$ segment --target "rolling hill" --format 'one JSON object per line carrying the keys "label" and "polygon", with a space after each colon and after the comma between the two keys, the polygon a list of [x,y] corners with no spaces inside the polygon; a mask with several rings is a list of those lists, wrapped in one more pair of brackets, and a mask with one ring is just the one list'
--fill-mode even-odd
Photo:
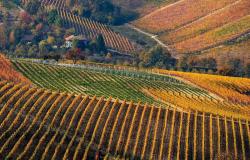
{"label": "rolling hill", "polygon": [[[249,80],[242,78],[230,78],[219,76],[214,76],[195,74],[168,72],[165,70],[146,70],[138,71],[134,68],[128,68],[120,66],[109,66],[94,64],[90,64],[74,65],[62,63],[56,64],[45,64],[34,61],[20,60],[14,60],[13,63],[17,70],[19,71],[39,87],[50,89],[56,91],[64,91],[72,93],[85,94],[92,96],[104,97],[108,98],[109,96],[116,97],[119,99],[136,102],[138,101],[159,106],[166,107],[175,108],[180,111],[197,111],[231,117],[247,119],[249,118],[249,106],[250,102],[248,93],[249,91]],[[184,80],[179,78],[179,77],[184,78]]]}
{"label": "rolling hill", "polygon": [[[89,62],[85,55],[88,50],[82,50],[85,61],[80,59],[80,49],[69,52],[60,60],[54,53],[61,54],[57,47],[53,45],[55,50],[38,50],[34,47],[27,50],[52,55],[41,58],[26,58],[26,53],[22,58],[16,51],[12,53],[8,49],[15,46],[32,44],[32,42],[14,44],[16,35],[24,30],[16,30],[10,34],[2,34],[8,31],[7,25],[1,25],[1,34],[5,35],[2,40],[9,39],[13,40],[5,50],[10,59],[0,53],[0,159],[63,160],[87,160],[91,159],[100,160],[123,160],[127,159],[156,160],[209,159],[248,160],[250,156],[250,78],[244,78],[175,71],[179,64],[172,70],[115,65]],[[227,60],[233,58],[240,58],[244,64],[250,63],[250,0],[156,0],[152,1],[144,0],[111,0],[117,5],[125,9],[138,11],[141,15],[138,20],[122,26],[110,26],[77,15],[74,9],[80,0],[73,0],[71,5],[68,0],[39,0],[43,6],[44,11],[56,10],[63,23],[63,28],[74,28],[76,33],[90,39],[102,34],[109,51],[124,54],[119,56],[125,59],[129,57],[140,64],[141,60],[140,53],[149,61],[156,61],[155,66],[161,65],[157,59],[165,58],[160,47],[150,52],[145,52],[157,43],[166,48],[176,57],[187,56],[196,60],[209,57],[216,58],[218,68],[227,64]],[[108,60],[112,59],[113,55],[107,53],[104,58]],[[39,30],[39,22],[35,20],[35,30]],[[44,38],[53,44],[53,36]],[[24,26],[34,25],[28,23],[19,23]],[[136,46],[135,41],[146,45]],[[43,43],[39,42],[38,47],[42,49]],[[104,53],[93,53],[97,57]],[[48,15],[42,11],[42,16]],[[30,0],[21,0],[25,3]],[[147,47],[143,51],[142,46]],[[51,27],[47,24],[45,28]],[[66,38],[62,36],[59,40]],[[61,24],[55,27],[60,28]],[[48,23],[47,18],[44,23]]]}
{"label": "rolling hill", "polygon": [[[208,0],[182,0],[170,5],[167,5],[141,18],[133,23],[135,26],[151,33],[157,34],[162,42],[168,45],[171,49],[175,51],[174,54],[182,56],[188,54],[198,53],[200,54],[208,50],[216,48],[236,39],[243,37],[250,32],[250,21],[249,17],[250,13],[250,2],[247,0],[222,0],[218,1]],[[237,43],[231,44],[231,48],[236,47],[237,49]],[[245,55],[250,55],[249,51],[245,48]],[[218,51],[217,54],[212,57],[217,58],[220,54]],[[239,58],[243,60],[241,56],[235,56]],[[245,60],[247,63],[250,59]]]}
{"label": "rolling hill", "polygon": [[128,102],[101,98],[55,92],[37,88],[31,88],[26,85],[8,83],[5,81],[0,81],[0,125],[0,157],[10,159],[92,159],[96,158],[107,159],[121,159],[128,158],[151,159],[184,159],[195,158],[199,159],[216,158],[246,159],[249,155],[249,122],[246,120],[229,118],[200,112],[181,112],[166,108],[160,108],[153,106],[137,104],[132,102]]}
{"label": "rolling hill", "polygon": [[[247,159],[250,153],[249,148],[250,137],[249,133],[249,79],[197,74],[154,69],[150,70],[137,70],[131,67],[117,66],[89,63],[73,65],[65,63],[53,64],[39,60],[12,59],[13,66],[31,80],[33,84],[17,83],[5,80],[5,76],[0,78],[0,158],[15,159],[135,159],[226,159]],[[7,71],[8,68],[1,68]],[[6,60],[0,62],[4,64]]]}

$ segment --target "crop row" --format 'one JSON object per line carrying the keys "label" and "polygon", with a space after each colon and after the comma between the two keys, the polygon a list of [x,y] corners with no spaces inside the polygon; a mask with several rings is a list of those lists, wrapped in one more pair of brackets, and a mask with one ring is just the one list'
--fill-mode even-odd
{"label": "crop row", "polygon": [[204,112],[221,115],[225,115],[229,117],[240,118],[249,119],[250,113],[249,105],[243,105],[232,103],[225,101],[217,101],[213,99],[191,96],[183,93],[173,92],[171,92],[167,90],[161,90],[149,89],[148,92],[158,98],[168,103],[170,103],[176,106],[177,108],[185,111],[190,110],[195,110],[199,111]]}
{"label": "crop row", "polygon": [[108,99],[78,95],[47,91],[42,89],[32,88],[22,85],[14,85],[1,80],[0,85],[0,123],[0,158],[23,159],[82,159],[105,158],[113,157],[122,158],[159,159],[214,159],[218,158],[222,159],[226,158],[233,159],[248,159],[250,147],[249,122],[243,119],[236,119],[214,115],[203,112],[182,112],[166,108],[159,108],[154,106],[122,102],[110,98]]}
{"label": "crop row", "polygon": [[[104,38],[105,44],[111,49],[113,49],[122,53],[129,54],[135,50],[134,45],[125,37],[120,34],[113,31],[108,26],[92,20],[75,15],[69,10],[67,8],[64,0],[40,0],[41,4],[47,9],[57,9],[58,12],[61,17],[64,21],[64,23],[67,27],[71,27],[74,28],[77,33],[83,35],[88,39],[92,39],[96,37],[100,34],[102,34]],[[28,0],[24,0],[23,3],[27,3]]]}
{"label": "crop row", "polygon": [[106,68],[106,70],[96,67],[97,68],[92,67],[80,68],[67,66],[53,65],[46,65],[37,63],[33,63],[26,61],[13,61],[13,62],[17,69],[27,77],[35,84],[40,87],[43,87],[48,89],[65,91],[69,92],[82,93],[88,94],[94,96],[94,95],[101,96],[103,95],[108,96],[117,97],[120,99],[124,99],[137,101],[141,101],[150,103],[157,102],[157,100],[155,100],[150,96],[144,93],[144,89],[150,88],[159,89],[163,89],[175,92],[185,93],[198,96],[205,97],[210,99],[214,98],[205,91],[178,81],[172,77],[166,76],[162,76],[146,73],[137,75],[135,71],[134,72],[116,71],[115,70]]}
{"label": "crop row", "polygon": [[113,49],[117,49],[122,52],[129,53],[133,51],[134,51],[134,47],[132,43],[125,37],[119,34],[114,32],[107,26],[103,24],[84,18],[75,15],[67,11],[58,8],[58,12],[67,25],[67,26],[75,28],[76,32],[85,36],[90,39],[94,39],[97,35],[102,34],[104,38],[104,40],[107,46]]}
{"label": "crop row", "polygon": [[216,94],[224,98],[224,99],[244,105],[249,105],[250,103],[249,93],[250,89],[250,80],[246,78],[229,77],[216,75],[201,74],[195,73],[188,73],[173,71],[155,69],[154,71],[158,73],[160,73],[170,75],[181,77],[197,85],[210,91],[211,92]]}
{"label": "crop row", "polygon": [[172,45],[179,53],[186,53],[198,51],[220,44],[224,43],[224,42],[241,36],[248,33],[250,30],[250,22],[249,24],[250,19],[250,15],[241,18],[237,20],[215,29],[205,33],[197,36],[193,38],[188,39]]}
{"label": "crop row", "polygon": [[15,71],[12,67],[12,63],[2,54],[0,54],[0,79],[8,80],[10,81],[17,82],[30,83],[30,81],[19,73]]}
{"label": "crop row", "polygon": [[168,5],[157,10],[153,12],[138,20],[135,24],[139,27],[154,33],[173,30],[184,25],[192,22],[200,18],[212,13],[229,5],[236,1],[237,0],[222,0],[218,1],[208,0],[181,0],[171,5]]}
{"label": "crop row", "polygon": [[171,44],[183,41],[184,40],[189,39],[209,31],[215,28],[217,28],[234,21],[247,15],[250,14],[250,2],[247,0],[239,0],[241,1],[237,1],[231,5],[228,6],[218,11],[208,15],[196,21],[195,21],[173,31],[168,34],[163,34],[161,37],[162,40],[166,41],[166,43]]}

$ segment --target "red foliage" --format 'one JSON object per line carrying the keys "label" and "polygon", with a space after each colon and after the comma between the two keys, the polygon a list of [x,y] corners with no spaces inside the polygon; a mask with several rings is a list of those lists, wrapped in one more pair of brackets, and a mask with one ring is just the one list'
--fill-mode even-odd
{"label": "red foliage", "polygon": [[21,83],[31,84],[31,82],[21,74],[14,69],[13,68],[11,63],[4,55],[0,54],[0,78],[1,80],[5,80],[12,81],[18,83],[23,82]]}
{"label": "red foliage", "polygon": [[66,59],[73,60],[73,62],[75,65],[78,60],[82,60],[85,59],[85,55],[84,54],[81,50],[82,49],[77,48],[75,49],[73,49],[67,52],[67,54],[65,56]]}
{"label": "red foliage", "polygon": [[33,20],[31,16],[25,11],[21,11],[19,16],[21,20],[22,21],[27,24],[31,23]]}
{"label": "red foliage", "polygon": [[44,24],[40,23],[36,25],[36,31],[38,31],[42,30],[43,26],[43,25]]}

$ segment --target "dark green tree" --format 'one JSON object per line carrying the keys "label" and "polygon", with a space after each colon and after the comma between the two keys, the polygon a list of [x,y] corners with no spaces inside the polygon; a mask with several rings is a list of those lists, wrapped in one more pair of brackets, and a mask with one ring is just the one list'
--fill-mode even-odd
{"label": "dark green tree", "polygon": [[147,52],[141,55],[140,58],[144,63],[145,67],[150,67],[157,66],[155,67],[163,68],[167,69],[174,68],[176,64],[176,59],[172,58],[170,53],[162,48],[163,47],[157,46],[155,47],[154,47]]}
{"label": "dark green tree", "polygon": [[104,40],[103,36],[101,34],[97,36],[96,41],[96,51],[99,53],[105,53],[107,51]]}
{"label": "dark green tree", "polygon": [[72,48],[73,47],[75,49],[79,49],[84,50],[86,47],[83,41],[82,40],[78,40],[77,39],[73,40]]}
{"label": "dark green tree", "polygon": [[245,75],[246,77],[250,77],[250,63],[248,63],[245,67]]}
{"label": "dark green tree", "polygon": [[37,13],[40,7],[40,2],[37,0],[32,0],[28,1],[28,2],[25,7],[26,10],[29,14],[34,15]]}

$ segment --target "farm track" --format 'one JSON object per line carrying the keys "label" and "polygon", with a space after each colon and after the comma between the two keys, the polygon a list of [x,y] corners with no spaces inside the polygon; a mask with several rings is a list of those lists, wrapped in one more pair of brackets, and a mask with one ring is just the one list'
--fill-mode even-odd
{"label": "farm track", "polygon": [[163,47],[167,49],[173,56],[176,55],[175,51],[171,48],[170,47],[170,46],[166,44],[158,38],[158,35],[155,35],[148,32],[144,31],[141,29],[135,26],[130,24],[126,24],[128,27],[147,36],[153,40],[157,42],[157,44],[158,44]]}

